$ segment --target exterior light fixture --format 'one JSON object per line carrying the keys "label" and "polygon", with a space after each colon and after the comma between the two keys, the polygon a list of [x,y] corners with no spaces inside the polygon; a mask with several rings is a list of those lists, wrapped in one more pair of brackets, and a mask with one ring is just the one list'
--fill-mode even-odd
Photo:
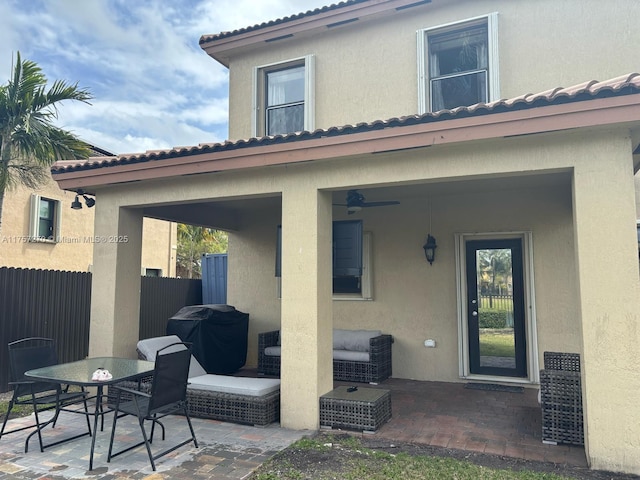
{"label": "exterior light fixture", "polygon": [[436,241],[434,237],[429,234],[428,235],[426,242],[423,246],[424,251],[426,259],[431,266],[435,258],[435,251],[437,247]]}
{"label": "exterior light fixture", "polygon": [[84,198],[86,206],[89,208],[92,208],[96,202],[94,198],[88,197],[82,189],[81,189],[76,192],[75,200],[71,203],[71,208],[75,210],[83,209],[82,204],[79,199],[80,196]]}
{"label": "exterior light fixture", "polygon": [[[426,242],[423,246],[424,251],[426,259],[431,266],[435,258],[435,251],[437,247],[436,240],[433,236],[429,233]],[[429,201],[429,232],[432,232],[432,220],[431,205],[431,201]]]}

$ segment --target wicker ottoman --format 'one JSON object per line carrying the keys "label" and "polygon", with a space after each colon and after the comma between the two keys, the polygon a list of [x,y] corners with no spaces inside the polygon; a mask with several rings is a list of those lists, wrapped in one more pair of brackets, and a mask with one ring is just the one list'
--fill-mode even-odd
{"label": "wicker ottoman", "polygon": [[353,391],[349,391],[353,387],[341,386],[320,397],[320,426],[367,431],[374,431],[391,418],[391,396],[389,390],[372,388],[365,388],[359,387]]}

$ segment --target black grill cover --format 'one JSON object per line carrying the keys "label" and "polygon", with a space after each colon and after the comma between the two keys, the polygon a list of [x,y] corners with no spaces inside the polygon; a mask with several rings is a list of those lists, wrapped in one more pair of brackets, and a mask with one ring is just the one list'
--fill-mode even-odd
{"label": "black grill cover", "polygon": [[249,314],[241,312],[228,305],[195,305],[183,307],[173,316],[169,319],[166,331],[167,335],[176,335],[183,341],[192,343],[192,352],[194,356],[208,373],[219,374],[230,374],[235,372],[245,365],[247,352],[248,326]]}

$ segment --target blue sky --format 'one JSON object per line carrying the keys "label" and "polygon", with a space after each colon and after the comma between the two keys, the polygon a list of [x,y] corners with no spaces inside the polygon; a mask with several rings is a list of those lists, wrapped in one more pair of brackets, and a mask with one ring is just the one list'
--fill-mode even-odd
{"label": "blue sky", "polygon": [[198,44],[200,36],[244,27],[337,2],[328,0],[3,0],[0,4],[0,83],[5,84],[10,75],[13,55],[19,50],[23,58],[37,62],[50,81],[62,79],[90,90],[94,97],[90,106],[75,102],[61,105],[58,125],[70,130],[87,142],[116,153],[128,153],[227,140],[228,94],[228,71],[202,51]]}

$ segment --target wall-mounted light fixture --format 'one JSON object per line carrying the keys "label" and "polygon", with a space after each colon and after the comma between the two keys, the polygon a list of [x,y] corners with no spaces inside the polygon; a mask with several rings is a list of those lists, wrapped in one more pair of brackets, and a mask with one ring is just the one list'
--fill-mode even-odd
{"label": "wall-mounted light fixture", "polygon": [[435,238],[429,234],[426,242],[423,246],[424,251],[426,259],[431,266],[435,258],[435,250],[437,246]]}
{"label": "wall-mounted light fixture", "polygon": [[86,206],[90,208],[94,206],[96,202],[94,198],[89,197],[82,189],[77,190],[75,198],[71,205],[71,208],[77,210],[83,208],[81,203],[79,199],[80,196],[84,198]]}
{"label": "wall-mounted light fixture", "polygon": [[[436,241],[434,237],[429,233],[426,241],[422,248],[423,248],[426,259],[431,266],[435,258],[435,251],[437,247]],[[431,201],[429,201],[429,232],[431,232],[432,225],[431,205]]]}

